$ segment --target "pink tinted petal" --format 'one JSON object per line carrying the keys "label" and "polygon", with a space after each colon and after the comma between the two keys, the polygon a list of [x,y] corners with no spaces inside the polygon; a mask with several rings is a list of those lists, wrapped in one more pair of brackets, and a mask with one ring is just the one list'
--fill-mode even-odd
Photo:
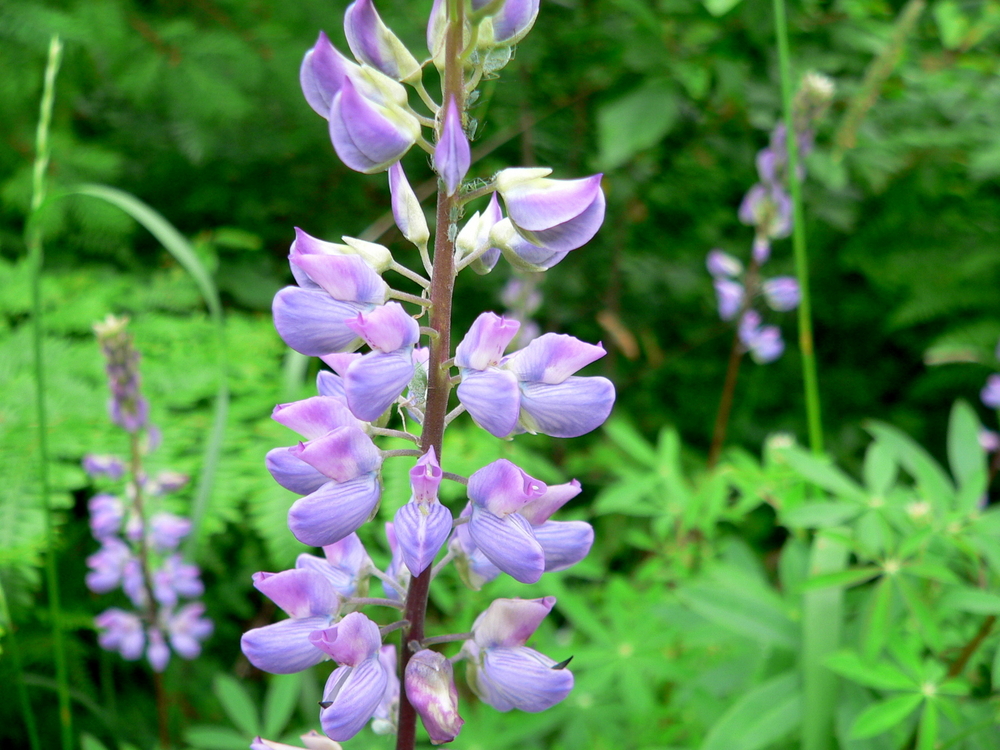
{"label": "pink tinted petal", "polygon": [[352,534],[337,542],[323,547],[324,554],[329,565],[350,571],[355,575],[360,575],[364,569],[372,566],[372,562],[363,544],[357,534]]}
{"label": "pink tinted petal", "polygon": [[462,128],[461,117],[453,96],[448,101],[445,111],[441,138],[436,145],[433,160],[434,168],[445,184],[447,195],[453,195],[461,184],[469,170],[471,162],[471,153],[469,143]]}
{"label": "pink tinted petal", "polygon": [[426,503],[409,502],[401,507],[395,514],[393,526],[404,561],[413,576],[420,575],[433,561],[435,557],[450,535],[452,528],[453,518],[450,510],[438,502]]}
{"label": "pink tinted petal", "polygon": [[495,599],[488,608],[478,616],[473,625],[473,631],[476,644],[485,649],[499,646],[508,647],[523,646],[556,603],[556,598],[551,596],[538,599]]}
{"label": "pink tinted petal", "polygon": [[581,492],[581,487],[578,480],[574,479],[567,483],[556,485],[548,485],[546,492],[536,499],[531,501],[518,510],[518,513],[536,527],[548,521],[552,514]]}
{"label": "pink tinted petal", "polygon": [[458,714],[458,694],[454,679],[452,664],[445,656],[428,649],[423,649],[412,656],[406,667],[404,682],[407,697],[420,716],[433,745],[453,741],[458,734],[464,722]]}
{"label": "pink tinted petal", "polygon": [[419,339],[419,325],[398,302],[390,302],[363,313],[359,313],[355,318],[347,321],[347,325],[366,341],[372,349],[388,353],[404,347],[412,347]]}
{"label": "pink tinted petal", "polygon": [[505,459],[499,459],[476,471],[469,477],[468,494],[474,505],[487,509],[493,514],[503,516],[517,511],[529,502],[543,496],[547,490],[545,483],[531,477],[513,463]]}
{"label": "pink tinted petal", "polygon": [[388,353],[377,351],[368,353],[352,363],[344,376],[345,393],[349,408],[357,418],[369,422],[374,422],[394,403],[413,378],[414,368],[411,349],[404,349]]}
{"label": "pink tinted petal", "polygon": [[302,618],[323,615],[331,615],[336,612],[338,605],[338,598],[330,583],[321,575],[314,571],[306,569],[293,569],[275,573],[259,572],[252,575],[254,587],[269,598],[292,618]]}
{"label": "pink tinted petal", "polygon": [[582,521],[572,521],[566,522],[548,521],[533,528],[536,538],[541,545],[545,555],[545,572],[551,572],[564,570],[576,564],[586,557],[593,545],[594,533],[591,525]]}
{"label": "pink tinted petal", "polygon": [[310,635],[310,641],[340,665],[355,666],[366,660],[376,657],[382,644],[378,625],[359,611],[347,615],[334,626],[326,629],[316,631]]}
{"label": "pink tinted petal", "polygon": [[577,437],[598,428],[607,419],[615,401],[615,389],[610,380],[600,377],[571,377],[562,383],[554,385],[535,383],[524,383],[521,387],[521,413],[519,422],[528,432],[539,433],[562,438]]}
{"label": "pink tinted petal", "polygon": [[284,620],[277,623],[248,631],[241,637],[241,649],[251,663],[259,669],[274,674],[289,674],[301,671],[321,662],[327,657],[310,643],[309,636],[313,631],[327,627],[329,623],[329,617],[308,617],[310,618]]}
{"label": "pink tinted petal", "polygon": [[515,513],[500,517],[481,507],[474,505],[469,526],[470,535],[475,544],[492,563],[502,571],[523,583],[536,583],[544,571],[544,552],[535,538],[530,525],[522,517]]}
{"label": "pink tinted petal", "polygon": [[528,346],[512,355],[505,364],[503,368],[513,371],[521,381],[536,381],[548,384],[560,384],[580,369],[604,356],[606,352],[601,344],[593,345],[566,334],[547,333],[531,341]]}
{"label": "pink tinted petal", "polygon": [[425,503],[435,500],[443,477],[443,473],[437,460],[433,445],[419,459],[409,473],[413,499],[418,502]]}
{"label": "pink tinted petal", "polygon": [[[363,356],[361,353],[351,352],[343,352],[324,355],[320,357],[322,361],[331,367],[337,375],[341,378],[345,375],[347,370],[351,363]],[[343,391],[343,385],[341,384],[341,391]]]}
{"label": "pink tinted petal", "polygon": [[495,437],[504,438],[511,434],[517,422],[520,405],[520,393],[516,377],[513,373],[496,369],[491,369],[483,371],[466,370],[457,389],[458,397],[476,423]]}
{"label": "pink tinted petal", "polygon": [[272,412],[272,419],[298,433],[308,440],[318,438],[339,427],[348,426],[358,426],[358,420],[352,415],[343,402],[337,399],[324,396],[317,396],[295,402],[277,405]]}
{"label": "pink tinted petal", "polygon": [[337,301],[324,291],[303,289],[296,287],[287,287],[276,293],[272,308],[275,327],[286,344],[300,353],[310,356],[318,356],[333,352],[354,350],[360,345],[361,339],[344,323],[366,307],[360,303]]}
{"label": "pink tinted petal", "polygon": [[379,305],[384,302],[388,291],[388,284],[358,255],[294,254],[289,257],[293,264],[304,271],[334,299],[344,302],[358,302],[367,305]]}
{"label": "pink tinted petal", "polygon": [[381,489],[376,474],[365,474],[353,480],[342,483],[330,482],[315,492],[296,501],[289,510],[288,525],[294,536],[303,543],[312,546],[323,546],[333,544],[355,531],[373,516],[378,507]]}
{"label": "pink tinted petal", "polygon": [[283,487],[297,494],[306,495],[315,491],[328,482],[329,478],[291,453],[289,448],[282,447],[273,449],[266,455],[265,464],[274,479]]}
{"label": "pink tinted petal", "polygon": [[455,363],[458,367],[485,371],[488,367],[497,365],[503,357],[504,351],[517,334],[520,325],[518,321],[501,317],[489,311],[478,316],[456,349]]}
{"label": "pink tinted petal", "polygon": [[498,648],[486,650],[482,665],[477,671],[477,686],[484,692],[480,694],[484,701],[500,711],[508,711],[514,708],[527,712],[538,712],[543,711],[562,701],[574,686],[574,676],[568,669],[552,670],[556,662],[543,654],[526,647],[513,648]]}
{"label": "pink tinted petal", "polygon": [[355,736],[364,726],[376,711],[384,694],[388,676],[378,659],[369,659],[354,667],[342,667],[334,671],[327,680],[324,701],[330,701],[331,705],[321,710],[320,719],[324,733],[330,738],[339,742],[345,741]]}
{"label": "pink tinted petal", "polygon": [[291,455],[302,460],[336,482],[345,482],[375,470],[381,463],[381,455],[369,436],[359,428],[354,426],[345,426],[334,429],[322,437],[300,444],[289,449]]}
{"label": "pink tinted petal", "polygon": [[346,397],[344,393],[344,387],[342,378],[338,375],[332,372],[325,370],[321,370],[317,375],[317,389],[321,396],[337,399],[346,404]]}

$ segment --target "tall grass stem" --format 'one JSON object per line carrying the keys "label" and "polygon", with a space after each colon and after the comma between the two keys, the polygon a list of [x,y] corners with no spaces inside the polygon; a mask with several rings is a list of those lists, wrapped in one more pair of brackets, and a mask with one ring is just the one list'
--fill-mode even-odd
{"label": "tall grass stem", "polygon": [[55,662],[61,744],[63,750],[72,750],[74,744],[70,699],[56,556],[57,539],[52,507],[49,471],[48,428],[45,390],[43,306],[41,296],[41,280],[44,258],[41,229],[32,219],[45,200],[46,187],[45,180],[50,158],[49,134],[55,95],[55,83],[61,62],[63,45],[59,37],[55,34],[50,41],[36,136],[36,147],[32,185],[31,208],[26,225],[26,243],[31,271],[34,371],[38,433],[39,486],[46,533],[46,577],[53,638],[53,654]]}

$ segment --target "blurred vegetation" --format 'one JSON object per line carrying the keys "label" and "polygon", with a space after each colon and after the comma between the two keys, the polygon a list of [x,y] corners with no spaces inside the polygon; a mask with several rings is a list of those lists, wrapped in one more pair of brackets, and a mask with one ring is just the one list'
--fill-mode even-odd
{"label": "blurred vegetation", "polygon": [[[509,165],[551,164],[561,178],[603,170],[609,217],[596,240],[568,257],[542,283],[541,327],[604,342],[610,354],[599,366],[618,385],[617,423],[572,445],[533,437],[506,445],[459,425],[445,451],[470,467],[504,454],[547,481],[579,476],[586,490],[567,515],[598,520],[593,558],[528,590],[503,578],[473,596],[445,586],[433,614],[467,624],[491,597],[557,594],[560,614],[538,637],[551,652],[577,653],[578,688],[566,705],[537,716],[502,716],[464,700],[463,748],[521,747],[756,748],[794,745],[804,573],[810,539],[840,530],[851,568],[870,569],[842,597],[846,648],[830,665],[844,678],[836,715],[838,745],[851,750],[903,750],[927,720],[949,748],[990,748],[1000,667],[992,634],[956,686],[942,677],[997,602],[980,598],[999,576],[995,521],[983,521],[943,471],[922,462],[948,462],[948,418],[956,398],[976,399],[1000,329],[1000,2],[803,0],[790,7],[795,71],[819,70],[836,80],[838,94],[811,156],[805,194],[824,423],[829,453],[848,472],[896,492],[884,511],[843,514],[867,492],[766,439],[777,431],[805,434],[795,332],[781,361],[743,369],[729,435],[733,450],[715,475],[701,476],[732,334],[718,319],[704,255],[715,246],[746,259],[752,238],[735,213],[780,107],[770,2],[762,0],[544,0],[537,24],[499,80],[487,82],[472,112],[479,124],[479,177]],[[270,299],[291,277],[285,260],[294,225],[324,239],[377,234],[389,205],[386,179],[349,172],[332,152],[325,125],[303,101],[296,78],[301,57],[322,27],[342,50],[341,2],[250,0],[4,0],[0,15],[0,569],[45,741],[56,742],[49,636],[38,569],[44,534],[36,499],[27,267],[23,237],[45,49],[55,31],[67,44],[53,123],[52,191],[86,181],[115,185],[149,202],[191,239],[226,303],[232,401],[223,453],[199,552],[217,629],[203,657],[167,672],[175,734],[196,747],[245,747],[251,725],[293,730],[314,724],[317,678],[269,688],[275,696],[299,691],[300,706],[248,720],[224,675],[234,674],[260,707],[268,682],[239,656],[239,634],[273,615],[249,584],[252,571],[287,567],[299,549],[283,522],[290,498],[262,468],[265,451],[291,438],[268,418],[274,403],[313,394],[269,322]],[[86,528],[86,500],[95,491],[78,466],[84,453],[119,451],[122,438],[106,421],[104,374],[89,325],[109,312],[131,315],[147,393],[165,440],[153,463],[198,475],[217,382],[214,332],[195,285],[168,253],[121,211],[87,197],[62,199],[45,213],[47,362],[54,485],[62,515],[61,564],[77,725],[100,739],[151,747],[153,705],[147,670],[97,649],[91,619],[105,603],[83,589],[84,558],[96,548]],[[510,271],[503,262],[494,273],[459,285],[455,328],[461,330],[498,295]],[[414,50],[421,49],[429,0],[379,0],[381,14]],[[874,417],[926,446],[924,458],[872,427],[884,451],[878,469],[864,427]],[[15,702],[0,702],[0,746],[26,747]],[[405,499],[405,466],[388,478],[382,521]],[[404,162],[415,185],[431,177],[424,154],[413,151]],[[889,551],[912,567],[893,589],[884,565]],[[792,271],[788,240],[777,242],[770,271]],[[373,523],[364,537],[377,563],[385,563],[384,539]],[[974,454],[968,426],[987,413],[964,407],[963,449]],[[958,488],[986,486],[952,458]],[[778,713],[756,734],[745,727],[764,706]],[[393,230],[382,237],[404,262],[415,261]],[[927,680],[944,689],[939,704],[912,691]],[[849,660],[861,658],[887,680],[873,683]],[[0,656],[0,685],[12,680],[9,660]],[[821,486],[831,497],[807,497],[806,484]],[[351,747],[383,742],[366,731]]]}

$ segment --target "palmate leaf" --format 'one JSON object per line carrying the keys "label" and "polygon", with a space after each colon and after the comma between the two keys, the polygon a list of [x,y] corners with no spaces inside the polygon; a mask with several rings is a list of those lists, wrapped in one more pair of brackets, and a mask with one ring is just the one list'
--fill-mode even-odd
{"label": "palmate leaf", "polygon": [[986,474],[986,454],[979,442],[978,438],[981,425],[977,415],[970,405],[963,400],[957,400],[953,406],[950,415],[948,431],[947,449],[950,469],[961,488],[971,481],[979,474]]}
{"label": "palmate leaf", "polygon": [[759,750],[792,732],[800,723],[802,716],[802,699],[798,676],[795,672],[787,672],[768,680],[746,693],[720,717],[710,730],[700,750]]}
{"label": "palmate leaf", "polygon": [[227,716],[239,730],[249,737],[253,737],[259,735],[261,731],[260,722],[255,701],[250,695],[242,684],[230,675],[223,673],[217,673],[213,682],[213,691],[220,702]]}
{"label": "palmate leaf", "polygon": [[853,651],[845,649],[832,654],[824,660],[825,665],[834,672],[860,685],[881,690],[915,690],[919,688],[919,683],[897,667],[886,661],[869,662],[861,659],[859,655]]}
{"label": "palmate leaf", "polygon": [[281,734],[295,710],[301,690],[303,673],[281,674],[271,676],[263,707],[263,737],[275,737]]}
{"label": "palmate leaf", "polygon": [[901,465],[914,477],[918,486],[935,507],[942,510],[951,506],[955,491],[954,486],[949,478],[922,446],[900,430],[888,424],[873,421],[866,424],[866,429],[880,442],[892,451]]}
{"label": "palmate leaf", "polygon": [[880,734],[898,725],[911,715],[924,699],[923,695],[910,693],[891,698],[868,707],[855,721],[850,734],[852,738],[865,738]]}

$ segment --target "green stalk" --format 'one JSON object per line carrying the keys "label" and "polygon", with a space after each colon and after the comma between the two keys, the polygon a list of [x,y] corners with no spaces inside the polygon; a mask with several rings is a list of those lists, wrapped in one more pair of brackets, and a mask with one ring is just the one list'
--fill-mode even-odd
{"label": "green stalk", "polygon": [[36,154],[34,162],[31,207],[28,219],[26,242],[32,277],[32,309],[34,364],[39,457],[39,478],[47,541],[46,576],[53,635],[53,651],[55,662],[62,750],[73,750],[72,720],[56,558],[56,532],[51,505],[48,463],[47,416],[45,398],[45,377],[43,355],[43,334],[41,287],[41,277],[44,260],[41,230],[31,219],[41,206],[45,197],[45,177],[49,162],[49,130],[54,100],[54,87],[62,56],[62,44],[59,36],[53,36],[50,42],[36,137]]}
{"label": "green stalk", "polygon": [[8,607],[2,581],[0,581],[0,624],[6,625],[7,645],[11,660],[25,724],[31,750],[41,750],[41,745],[37,731],[37,726],[23,677],[23,668],[14,630],[14,623]]}
{"label": "green stalk", "polygon": [[820,403],[811,314],[808,260],[800,180],[798,174],[799,155],[793,113],[793,90],[787,20],[784,0],[773,0],[786,135],[789,186],[793,208],[793,244],[796,272],[801,292],[801,301],[798,309],[799,341],[802,361],[809,439],[810,447],[814,453],[822,453],[823,443]]}

